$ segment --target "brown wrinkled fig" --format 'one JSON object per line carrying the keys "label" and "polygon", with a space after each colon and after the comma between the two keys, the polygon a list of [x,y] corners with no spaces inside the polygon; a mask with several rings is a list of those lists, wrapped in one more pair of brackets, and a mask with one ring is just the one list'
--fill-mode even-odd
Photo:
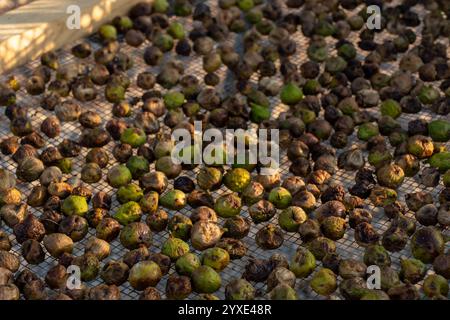
{"label": "brown wrinkled fig", "polygon": [[150,254],[147,248],[143,246],[142,246],[137,249],[132,250],[126,253],[123,257],[123,262],[127,264],[130,268],[136,264],[137,263],[146,260],[150,257]]}
{"label": "brown wrinkled fig", "polygon": [[248,235],[248,234],[250,230],[251,222],[248,218],[244,218],[240,216],[235,217],[226,219],[223,226],[225,230],[223,236],[228,237],[239,239],[241,239]]}
{"label": "brown wrinkled fig", "polygon": [[380,237],[376,230],[375,229],[372,225],[366,222],[362,222],[355,227],[355,238],[356,242],[362,246],[364,246],[377,243]]}
{"label": "brown wrinkled fig", "polygon": [[216,244],[215,246],[223,249],[227,251],[231,259],[240,259],[246,256],[248,249],[246,245],[240,240],[232,238],[221,238]]}
{"label": "brown wrinkled fig", "polygon": [[45,280],[46,284],[52,289],[62,289],[66,287],[69,274],[67,273],[67,269],[62,265],[58,264],[50,269],[49,270],[46,275]]}
{"label": "brown wrinkled fig", "polygon": [[113,285],[100,284],[100,285],[94,287],[89,289],[87,296],[88,301],[89,300],[120,300],[121,295],[120,290],[117,286]]}
{"label": "brown wrinkled fig", "polygon": [[171,258],[161,253],[150,254],[149,260],[150,260],[156,263],[160,268],[163,275],[167,274],[169,271],[171,264]]}
{"label": "brown wrinkled fig", "polygon": [[242,277],[249,281],[260,282],[264,282],[269,276],[273,269],[273,264],[270,260],[255,259],[251,259],[245,267],[245,271]]}
{"label": "brown wrinkled fig", "polygon": [[272,290],[274,288],[278,285],[281,284],[286,284],[290,286],[290,287],[294,287],[295,286],[296,278],[294,273],[288,269],[284,267],[277,267],[272,271],[267,280],[267,287],[268,291]]}
{"label": "brown wrinkled fig", "polygon": [[258,246],[266,250],[279,248],[284,242],[284,237],[282,229],[273,224],[269,224],[259,230],[256,234],[255,239]]}
{"label": "brown wrinkled fig", "polygon": [[20,261],[17,255],[13,253],[4,250],[0,250],[0,267],[10,270],[11,272],[15,272],[19,269],[20,263]]}
{"label": "brown wrinkled fig", "polygon": [[6,284],[8,285],[4,285],[0,286],[0,300],[19,300],[20,296],[20,293],[18,288],[13,284]]}
{"label": "brown wrinkled fig", "polygon": [[168,299],[172,299],[181,300],[186,298],[192,291],[192,287],[190,277],[184,276],[173,275],[169,277],[169,278],[166,285],[166,295]]}
{"label": "brown wrinkled fig", "polygon": [[123,262],[115,261],[108,261],[104,266],[100,274],[101,277],[106,284],[111,285],[113,284],[119,286],[126,282],[128,278],[129,273],[129,269],[128,265]]}
{"label": "brown wrinkled fig", "polygon": [[14,234],[18,242],[22,243],[29,239],[35,240],[39,242],[44,238],[45,232],[45,228],[43,224],[33,215],[29,214],[22,222],[14,226]]}
{"label": "brown wrinkled fig", "polygon": [[45,258],[45,253],[43,249],[43,248],[39,242],[33,239],[29,239],[22,243],[22,255],[27,262],[31,264],[35,264],[36,265],[43,262]]}
{"label": "brown wrinkled fig", "polygon": [[157,289],[153,287],[147,287],[141,294],[139,300],[161,300],[161,296]]}
{"label": "brown wrinkled fig", "polygon": [[204,250],[215,245],[220,239],[224,231],[219,227],[217,223],[210,221],[197,221],[193,226],[191,230],[191,242],[193,247],[199,250]]}
{"label": "brown wrinkled fig", "polygon": [[11,242],[7,233],[3,231],[0,231],[0,250],[8,251],[10,250],[12,246]]}
{"label": "brown wrinkled fig", "polygon": [[22,223],[25,219],[27,216],[27,212],[28,212],[26,204],[16,205],[11,204],[7,204],[0,208],[0,216],[3,220],[8,226],[13,228],[18,224]]}
{"label": "brown wrinkled fig", "polygon": [[13,278],[13,273],[9,270],[7,269],[2,267],[0,270],[0,286],[1,286],[13,283],[14,277]]}

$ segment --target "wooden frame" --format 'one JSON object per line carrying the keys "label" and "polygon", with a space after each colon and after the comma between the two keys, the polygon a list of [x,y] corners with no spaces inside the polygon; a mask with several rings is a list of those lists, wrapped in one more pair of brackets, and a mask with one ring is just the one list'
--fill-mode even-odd
{"label": "wooden frame", "polygon": [[[131,7],[142,0],[38,0],[8,12],[0,16],[0,74],[10,70],[15,67],[38,57],[46,51],[58,49],[66,44],[71,43],[93,32],[102,24],[111,20],[116,16],[126,14]],[[80,29],[69,29],[66,24],[68,17],[67,8],[72,5],[78,5],[81,13]]]}

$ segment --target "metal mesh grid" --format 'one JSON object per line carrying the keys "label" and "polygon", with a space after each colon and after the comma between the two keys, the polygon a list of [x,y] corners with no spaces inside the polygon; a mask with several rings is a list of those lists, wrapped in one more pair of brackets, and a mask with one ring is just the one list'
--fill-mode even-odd
{"label": "metal mesh grid", "polygon": [[[241,277],[249,257],[268,258],[275,252],[282,252],[290,258],[301,243],[298,233],[285,233],[284,245],[276,250],[262,250],[255,244],[255,234],[265,224],[252,225],[249,235],[242,240],[249,247],[247,256],[239,260],[233,260],[221,273],[223,286],[216,294],[219,298],[224,298],[224,287],[232,278]],[[43,120],[52,113],[40,107],[40,97],[31,97],[22,88],[18,93],[18,102],[30,108],[30,116],[34,128],[38,128]],[[143,60],[143,51],[148,44],[148,41],[136,49],[123,44],[120,50],[131,56],[135,66],[126,73],[134,80],[138,73],[145,71],[158,72],[160,67],[149,67]],[[337,252],[344,258],[362,259],[364,248],[355,243],[353,229],[347,229],[344,238],[337,241]],[[431,193],[436,201],[443,185],[436,188],[426,188],[415,178],[406,178],[402,185],[398,190],[399,200],[404,200],[405,194],[418,190],[425,190]],[[95,110],[106,123],[111,117],[112,104],[104,100],[101,88],[100,94],[95,100],[82,104],[83,110]],[[65,138],[77,140],[81,126],[76,122],[63,122],[61,129],[61,135],[54,139],[48,139],[47,146],[56,146]],[[194,55],[187,57],[176,56],[186,66],[185,74],[192,74],[201,79],[206,74],[203,70],[201,57]],[[298,30],[293,37],[297,44],[297,52],[290,60],[299,65],[307,60],[306,51],[308,39]],[[372,224],[380,234],[386,230],[390,223],[379,208],[375,208],[366,200],[365,207],[373,213],[374,219]],[[47,253],[45,261],[38,266],[28,265],[21,256],[21,268],[28,268],[43,278],[48,269],[58,262]],[[309,278],[305,279],[297,279],[296,288],[301,299],[323,299],[309,288]],[[227,73],[226,67],[222,66],[217,74],[223,79],[217,88],[223,96],[234,94],[234,89]],[[332,177],[332,181],[341,184],[347,188],[353,184],[355,172],[347,172],[339,169]],[[22,80],[30,76],[33,69],[39,65],[39,61],[35,60],[11,72]],[[437,116],[425,109],[417,115],[404,114],[398,119],[404,129],[410,120],[420,117],[429,120]],[[126,251],[118,241],[111,242],[111,255],[102,264],[109,260],[120,260]],[[126,283],[120,287],[122,299],[138,299],[140,293]],[[168,231],[153,235],[153,243],[149,250],[158,253],[162,244],[168,237]],[[83,149],[82,154],[73,161],[73,173],[64,177],[78,176],[83,165],[87,150]],[[391,253],[392,267],[399,271],[399,258],[411,256],[408,244],[402,252]],[[0,138],[10,137],[9,122],[2,110],[0,117]],[[283,105],[276,96],[270,99],[272,107],[272,117],[276,117],[282,112],[287,110],[287,106]],[[76,59],[70,53],[70,46],[57,51],[63,65],[71,63]],[[283,179],[289,176],[289,161],[282,149],[280,172]],[[84,244],[90,236],[95,236],[95,230],[90,229],[88,235],[81,241],[75,244],[74,255],[78,256],[83,253]],[[114,195],[114,190],[105,181],[90,185],[93,192],[102,190]],[[9,157],[1,157],[0,167],[16,172],[16,163]],[[133,83],[127,92],[127,98],[140,97],[144,92]],[[230,34],[228,41],[234,44],[237,49],[241,51],[240,42],[242,35]],[[18,188],[27,196],[37,182],[29,184],[19,184]],[[110,158],[108,168],[116,163],[111,153],[114,141],[104,147],[109,152]],[[164,276],[157,286],[163,297],[168,276]],[[354,134],[350,137],[347,149],[353,146],[362,146]],[[186,18],[175,18],[183,23],[189,31],[192,27],[192,21]],[[390,75],[396,68],[384,63],[381,70]],[[194,179],[199,168],[189,171],[185,170],[181,173]],[[266,290],[265,283],[255,283],[255,288],[263,294]],[[11,235],[14,246],[12,250],[20,256],[20,246]],[[225,187],[211,193],[216,198],[227,191]],[[100,284],[102,280],[98,278],[85,284],[90,287]],[[192,209],[188,206],[178,212],[189,216]],[[358,34],[353,32],[348,40],[355,43],[358,39]],[[41,215],[41,210],[29,208],[30,212],[37,216]],[[377,40],[385,39],[389,34],[381,33],[377,35]],[[328,39],[330,51],[334,48],[335,40]],[[111,209],[112,214],[118,207],[118,203],[115,199]],[[241,214],[245,217],[250,217],[245,205]],[[330,299],[342,299],[337,291]],[[5,226],[0,228],[12,235],[12,230]],[[358,57],[362,59],[366,55],[358,49]],[[196,299],[199,295],[192,293],[187,299]],[[95,50],[100,46],[89,39]],[[173,52],[165,55],[165,59],[175,56]],[[423,15],[424,11],[422,7],[418,7],[417,12]],[[376,107],[369,110],[376,115],[378,111]],[[91,56],[85,63],[94,64]],[[176,211],[167,210],[171,217]],[[107,169],[103,169],[103,177],[106,177]],[[215,2],[210,4],[214,12]],[[349,14],[357,14],[359,8]],[[167,129],[161,120],[162,129]],[[276,222],[276,215],[270,222]],[[173,264],[169,274],[174,272]],[[0,77],[6,79],[10,74]],[[157,85],[157,89],[165,90]],[[150,168],[154,171],[154,163]],[[223,219],[219,218],[221,224]],[[416,44],[420,41],[419,37]]]}

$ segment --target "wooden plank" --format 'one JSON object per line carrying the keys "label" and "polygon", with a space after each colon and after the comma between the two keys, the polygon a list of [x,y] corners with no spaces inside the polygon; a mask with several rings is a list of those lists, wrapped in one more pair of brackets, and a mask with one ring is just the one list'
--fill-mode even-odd
{"label": "wooden plank", "polygon": [[[118,15],[126,14],[131,6],[143,0],[37,0],[29,4],[8,12],[0,17],[0,74],[37,57],[46,51],[58,49],[66,44],[71,43],[93,32],[102,24],[109,21]],[[68,17],[67,8],[72,5],[78,5],[81,13],[80,29],[69,29],[66,24]]]}

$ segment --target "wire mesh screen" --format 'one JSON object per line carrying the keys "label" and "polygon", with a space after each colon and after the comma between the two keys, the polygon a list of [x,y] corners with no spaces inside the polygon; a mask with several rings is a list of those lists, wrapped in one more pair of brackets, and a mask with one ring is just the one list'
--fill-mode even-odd
{"label": "wire mesh screen", "polygon": [[[255,234],[264,224],[253,225],[248,235],[242,240],[248,248],[248,254],[242,259],[233,260],[221,273],[223,287],[216,293],[219,298],[224,298],[224,287],[232,278],[240,278],[250,257],[268,258],[276,252],[280,252],[291,258],[298,246],[302,243],[298,234],[285,232],[285,239],[282,246],[275,250],[263,250],[256,245]],[[133,80],[127,92],[127,98],[140,98],[144,91],[136,86],[136,75],[144,71],[150,71],[156,75],[159,71],[159,66],[149,67],[143,60],[143,51],[149,44],[148,40],[137,49],[121,43],[121,50],[132,58],[134,65],[127,73]],[[18,102],[29,107],[33,127],[38,128],[43,120],[52,113],[40,107],[40,96],[29,96],[22,88],[18,93]],[[344,237],[336,242],[338,253],[344,258],[355,258],[361,260],[365,249],[355,242],[353,230],[348,228]],[[83,110],[93,110],[101,116],[104,125],[112,116],[112,104],[103,99],[103,88],[98,88],[100,93],[95,100],[82,104]],[[404,201],[405,194],[421,190],[429,191],[436,201],[442,188],[442,184],[435,188],[425,188],[417,179],[407,177],[398,190],[399,200]],[[195,54],[188,57],[181,57],[172,52],[165,54],[165,59],[173,57],[182,61],[186,69],[184,74],[192,74],[202,79],[205,73],[202,67],[202,58]],[[77,140],[81,132],[81,126],[76,122],[62,122],[61,135],[53,139],[48,139],[47,146],[56,146],[65,138]],[[309,41],[299,29],[293,36],[298,50],[290,60],[298,65],[307,61],[306,50]],[[373,213],[374,219],[372,224],[381,235],[391,224],[380,209],[374,207],[367,200],[364,206]],[[47,253],[45,261],[38,265],[30,265],[21,257],[21,268],[28,268],[41,277],[45,277],[46,273],[57,261]],[[224,65],[216,73],[223,79],[217,87],[223,97],[235,94],[234,85]],[[323,299],[309,288],[309,279],[297,279],[295,287],[301,299]],[[32,70],[39,65],[40,61],[30,61],[28,64],[2,76],[4,81],[11,74],[16,75],[22,81],[30,77]],[[409,121],[419,117],[428,120],[436,118],[436,115],[425,109],[418,114],[402,114],[398,120],[406,130]],[[332,177],[332,181],[347,187],[353,186],[355,173],[339,170]],[[102,264],[110,260],[120,260],[127,251],[117,239],[111,243],[111,254]],[[153,235],[153,242],[149,250],[153,252],[159,252],[163,243],[170,235],[165,231]],[[83,149],[82,154],[73,161],[74,166],[72,174],[64,176],[68,178],[80,174],[88,149]],[[404,250],[391,254],[393,268],[399,271],[399,262],[401,257],[411,257],[409,243]],[[133,289],[126,283],[120,287],[122,299],[139,299],[140,292]],[[276,118],[280,113],[285,111],[289,108],[282,104],[277,96],[270,98],[272,109],[272,117]],[[73,63],[76,59],[70,52],[71,46],[57,52],[62,65]],[[281,152],[280,172],[283,179],[291,175],[285,149]],[[9,121],[1,111],[0,126],[0,137],[4,138],[12,135],[9,129]],[[90,186],[93,192],[105,191],[112,195],[116,191],[103,180]],[[74,256],[82,255],[84,249],[84,245],[91,236],[95,236],[95,230],[90,229],[88,234],[82,241],[75,243]],[[0,166],[15,172],[17,164],[8,156],[2,156]],[[242,51],[242,36],[231,33],[227,41],[232,43],[238,51]],[[110,163],[102,172],[105,179],[108,168],[117,163],[111,153],[115,142],[110,142],[105,148],[110,153]],[[20,246],[15,240],[11,229],[3,225],[1,229],[10,234],[14,245],[13,250],[20,256]],[[22,183],[17,187],[27,196],[37,181],[33,183]],[[363,147],[361,142],[353,133],[345,150],[354,146]],[[265,283],[254,283],[260,298],[265,298],[266,288]],[[189,18],[172,18],[182,22],[189,32],[194,24]],[[157,286],[163,297],[168,276],[166,274]],[[389,74],[396,70],[397,66],[382,64],[382,71]],[[183,170],[182,174],[195,179],[199,168],[192,170]],[[212,192],[214,198],[229,191],[224,187]],[[98,278],[85,284],[89,287],[99,285],[103,281]],[[188,206],[178,212],[190,217],[192,209]],[[355,43],[359,40],[357,32],[353,32],[348,40]],[[391,37],[386,33],[377,33],[377,41]],[[43,213],[38,209],[30,208],[31,213],[38,217]],[[335,40],[328,38],[330,51],[335,51],[334,46]],[[114,197],[111,213],[115,212],[119,205]],[[329,298],[334,299],[343,299],[337,291]],[[240,215],[250,217],[245,205]],[[420,5],[414,9],[423,16],[424,10]],[[216,1],[209,1],[212,11],[216,10]],[[377,117],[379,108],[367,109]],[[90,65],[94,64],[93,57],[82,61]],[[91,43],[94,49],[100,48],[98,44],[90,38]],[[358,59],[363,59],[366,54],[358,50]],[[192,293],[187,299],[196,299],[199,295]],[[362,8],[358,8],[353,12],[348,12],[349,16],[356,14]],[[160,119],[162,130],[170,131]],[[178,211],[168,210],[170,217]],[[277,223],[277,215],[269,222]],[[172,264],[169,274],[176,272]],[[156,89],[166,90],[156,85]],[[258,82],[255,75],[253,81]],[[221,225],[224,220],[219,218]],[[154,170],[153,163],[150,171]],[[149,139],[156,139],[153,135]],[[416,44],[420,41],[418,37]]]}

